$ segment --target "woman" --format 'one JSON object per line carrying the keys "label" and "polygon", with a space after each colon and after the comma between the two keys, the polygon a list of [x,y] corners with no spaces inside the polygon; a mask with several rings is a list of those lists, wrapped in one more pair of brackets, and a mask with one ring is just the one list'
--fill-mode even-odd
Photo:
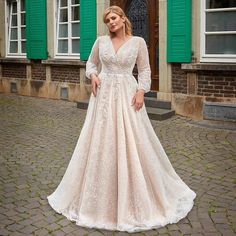
{"label": "woman", "polygon": [[[186,216],[193,206],[193,200],[196,195],[180,178],[174,170],[162,146],[153,129],[147,114],[144,103],[144,93],[150,90],[150,68],[147,47],[143,38],[131,35],[131,24],[120,7],[112,6],[107,9],[104,14],[104,21],[109,30],[109,35],[99,37],[94,44],[86,66],[86,76],[92,80],[92,92],[89,103],[86,119],[72,157],[61,182],[53,194],[48,197],[49,203],[55,210],[81,226],[120,231],[134,232],[161,227],[169,223],[174,223]],[[138,70],[138,83],[132,75],[133,66],[137,63]],[[103,68],[99,74],[97,68],[100,62]]]}

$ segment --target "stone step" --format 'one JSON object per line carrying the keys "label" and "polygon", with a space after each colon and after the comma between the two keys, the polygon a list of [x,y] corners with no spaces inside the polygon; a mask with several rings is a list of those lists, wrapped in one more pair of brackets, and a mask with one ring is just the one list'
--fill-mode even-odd
{"label": "stone step", "polygon": [[[171,109],[170,110],[171,104],[165,102],[161,101],[155,101],[149,98],[147,103],[147,99],[145,96],[145,103],[147,112],[150,119],[157,120],[164,120],[169,118],[175,115],[175,111]],[[89,100],[85,100],[77,102],[77,108],[82,109],[87,109]],[[155,105],[157,105],[160,107],[155,107]],[[169,108],[166,108],[167,107]]]}
{"label": "stone step", "polygon": [[145,103],[146,107],[162,108],[163,109],[171,109],[171,102],[168,101],[158,100],[156,98],[152,97],[145,97],[144,100],[145,98]]}
{"label": "stone step", "polygon": [[157,98],[157,92],[155,91],[150,91],[144,94],[146,95],[143,96],[148,97]]}
{"label": "stone step", "polygon": [[147,107],[146,108],[147,112],[150,119],[155,120],[165,120],[172,117],[174,114],[175,116],[175,111],[173,110],[159,108]]}
{"label": "stone step", "polygon": [[78,101],[77,104],[77,108],[86,110],[88,107],[89,100],[87,99],[88,100]]}

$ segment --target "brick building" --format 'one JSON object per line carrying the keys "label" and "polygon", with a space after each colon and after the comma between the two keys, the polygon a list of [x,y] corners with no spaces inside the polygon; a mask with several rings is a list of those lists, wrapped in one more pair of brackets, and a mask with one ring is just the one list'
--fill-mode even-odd
{"label": "brick building", "polygon": [[0,0],[0,92],[60,99],[67,99],[71,101],[78,101],[88,98],[91,90],[89,82],[85,77],[85,64],[94,41],[97,36],[106,34],[106,28],[102,21],[102,14],[105,8],[114,4],[121,6],[125,11],[133,24],[134,34],[144,37],[148,45],[152,75],[152,90],[157,92],[157,100],[171,101],[172,108],[179,114],[199,119],[205,118],[226,119],[234,119],[236,106],[236,4],[234,0],[128,0],[36,0]]}

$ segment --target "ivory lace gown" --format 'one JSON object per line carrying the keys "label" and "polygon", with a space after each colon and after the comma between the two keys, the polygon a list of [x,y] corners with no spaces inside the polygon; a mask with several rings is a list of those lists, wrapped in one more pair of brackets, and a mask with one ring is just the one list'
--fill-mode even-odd
{"label": "ivory lace gown", "polygon": [[[160,227],[170,223],[174,223],[186,216],[193,206],[193,200],[196,195],[180,178],[175,172],[160,142],[154,131],[147,114],[145,106],[142,107],[140,111],[136,112],[131,104],[132,99],[137,89],[143,89],[147,92],[150,88],[150,70],[147,47],[145,41],[140,37],[134,36],[127,41],[115,53],[110,36],[101,36],[96,40],[86,66],[86,74],[89,78],[90,73],[97,73],[97,64],[101,63],[102,69],[99,75],[101,86],[95,97],[91,94],[85,122],[67,169],[59,185],[51,195],[47,197],[50,205],[57,212],[62,214],[72,221],[81,226],[121,231],[134,232]],[[132,71],[136,62],[138,67],[138,83],[132,75]]]}

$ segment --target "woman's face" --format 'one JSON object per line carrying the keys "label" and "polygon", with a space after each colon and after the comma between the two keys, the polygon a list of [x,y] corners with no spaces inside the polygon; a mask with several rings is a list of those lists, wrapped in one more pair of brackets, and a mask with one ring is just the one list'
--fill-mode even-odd
{"label": "woman's face", "polygon": [[105,22],[109,30],[109,31],[114,33],[122,29],[124,24],[124,18],[120,17],[118,14],[111,12],[107,15]]}

